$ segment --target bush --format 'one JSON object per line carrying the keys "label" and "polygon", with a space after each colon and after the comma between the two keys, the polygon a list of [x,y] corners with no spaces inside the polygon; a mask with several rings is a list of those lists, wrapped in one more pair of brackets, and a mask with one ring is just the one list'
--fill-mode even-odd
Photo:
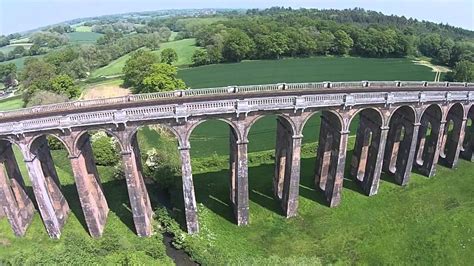
{"label": "bush", "polygon": [[113,138],[109,137],[103,132],[99,132],[92,135],[91,139],[92,143],[93,152],[96,164],[104,166],[115,166],[119,161],[119,153],[117,148],[117,144]]}

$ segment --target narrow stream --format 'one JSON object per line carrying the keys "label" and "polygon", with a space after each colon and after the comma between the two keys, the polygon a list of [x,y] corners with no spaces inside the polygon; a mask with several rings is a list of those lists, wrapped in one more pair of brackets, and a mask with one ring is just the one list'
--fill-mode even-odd
{"label": "narrow stream", "polygon": [[[172,240],[173,240],[172,236],[168,233],[163,233],[163,242],[166,248],[166,254],[173,260],[176,265],[181,266],[195,266],[200,264],[193,261],[189,255],[185,251],[175,248],[172,244]],[[156,198],[158,202],[169,210],[171,210],[172,206],[170,199],[170,194],[162,189],[158,189]]]}

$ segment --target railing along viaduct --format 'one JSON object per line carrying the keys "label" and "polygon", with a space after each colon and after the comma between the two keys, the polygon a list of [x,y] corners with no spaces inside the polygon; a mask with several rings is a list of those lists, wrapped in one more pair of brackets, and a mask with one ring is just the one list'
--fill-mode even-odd
{"label": "railing along viaduct", "polygon": [[434,176],[438,161],[449,167],[455,167],[460,156],[474,162],[474,106],[474,83],[402,82],[326,82],[322,83],[287,84],[231,87],[178,91],[56,104],[0,113],[0,217],[7,217],[16,236],[23,236],[34,214],[34,204],[25,191],[25,185],[11,146],[16,145],[21,152],[26,165],[37,205],[48,234],[53,238],[58,238],[70,210],[61,189],[46,137],[53,136],[60,140],[68,151],[80,200],[90,234],[95,237],[101,236],[109,210],[94,161],[89,134],[90,130],[103,130],[118,139],[135,226],[138,235],[147,236],[151,234],[152,209],[141,171],[141,163],[136,134],[137,130],[144,125],[158,124],[168,128],[176,135],[180,154],[187,229],[189,233],[197,233],[199,229],[191,166],[189,136],[197,125],[209,119],[219,119],[230,125],[230,196],[238,226],[249,224],[249,203],[247,153],[248,133],[253,124],[264,115],[277,114],[275,173],[273,183],[275,198],[279,200],[287,217],[296,216],[298,207],[302,130],[307,120],[317,112],[322,116],[316,159],[315,184],[325,195],[329,206],[334,207],[340,204],[350,122],[359,114],[359,121],[354,152],[351,161],[351,174],[368,196],[375,195],[378,189],[381,171],[393,175],[398,184],[404,185],[408,183],[412,166],[428,177]]}

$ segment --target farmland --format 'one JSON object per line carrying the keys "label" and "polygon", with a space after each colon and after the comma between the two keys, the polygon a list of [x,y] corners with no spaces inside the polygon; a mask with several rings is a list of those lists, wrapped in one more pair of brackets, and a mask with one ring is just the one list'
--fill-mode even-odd
{"label": "farmland", "polygon": [[[284,82],[312,82],[332,80],[337,81],[368,80],[432,80],[435,74],[428,67],[416,65],[406,59],[375,59],[328,57],[314,57],[316,58],[255,61],[249,61],[236,64],[224,64],[198,67],[180,70],[177,74],[192,88],[213,87],[235,85],[264,84]],[[191,138],[192,152],[195,156],[206,157],[215,153],[218,155],[223,154],[227,146],[229,132],[226,124],[211,120],[202,124],[195,129]],[[250,147],[250,151],[259,151],[271,149],[275,142],[275,132],[276,125],[274,117],[265,117],[251,129],[251,140],[257,144]],[[317,128],[319,128],[319,116],[313,116],[303,134],[311,136],[312,142],[316,140]],[[209,147],[209,142],[215,143],[217,146]]]}
{"label": "farmland", "polygon": [[[174,65],[179,66],[188,65],[192,63],[191,60],[192,55],[197,48],[195,45],[195,39],[182,39],[184,40],[173,41],[160,44],[160,49],[154,52],[155,54],[159,55],[163,49],[170,48],[174,48],[178,55],[178,60]],[[91,78],[92,77],[109,76],[122,74],[122,69],[126,62],[130,58],[130,54],[127,54],[113,61],[107,65],[96,70],[92,72]]]}

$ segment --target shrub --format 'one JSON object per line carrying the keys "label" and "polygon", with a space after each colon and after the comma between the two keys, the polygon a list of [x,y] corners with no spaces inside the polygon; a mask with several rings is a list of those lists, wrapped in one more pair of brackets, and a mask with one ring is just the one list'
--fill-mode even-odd
{"label": "shrub", "polygon": [[99,132],[92,135],[91,139],[92,143],[94,157],[97,165],[108,166],[112,166],[116,165],[119,161],[119,155],[117,147],[117,144],[113,138],[109,137],[103,132]]}

